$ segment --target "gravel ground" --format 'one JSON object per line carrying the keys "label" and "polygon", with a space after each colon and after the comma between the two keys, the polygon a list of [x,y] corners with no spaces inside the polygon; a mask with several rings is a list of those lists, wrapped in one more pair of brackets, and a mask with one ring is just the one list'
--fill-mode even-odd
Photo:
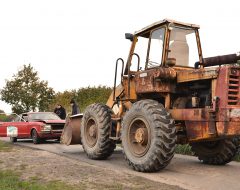
{"label": "gravel ground", "polygon": [[41,150],[37,150],[29,148],[25,148],[18,146],[14,145],[10,151],[4,151],[0,152],[0,170],[12,170],[20,174],[21,180],[26,180],[37,179],[41,183],[58,180],[68,184],[79,186],[83,189],[140,189],[157,190],[155,189],[164,190],[181,190],[182,188],[175,186],[169,185],[162,183],[156,182],[143,178],[130,175],[117,170],[112,170],[82,162],[72,159],[61,156]]}

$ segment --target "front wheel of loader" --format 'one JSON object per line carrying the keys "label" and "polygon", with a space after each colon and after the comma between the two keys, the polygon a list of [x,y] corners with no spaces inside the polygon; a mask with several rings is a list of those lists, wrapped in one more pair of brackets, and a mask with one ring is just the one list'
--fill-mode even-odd
{"label": "front wheel of loader", "polygon": [[164,107],[156,101],[152,100],[142,100],[135,103],[125,115],[123,119],[122,126],[122,131],[121,136],[124,156],[128,163],[134,170],[144,172],[152,172],[157,171],[166,167],[170,162],[174,155],[175,144],[176,140],[176,131],[174,121]]}
{"label": "front wheel of loader", "polygon": [[89,158],[99,160],[108,158],[113,153],[116,146],[114,142],[114,141],[109,138],[112,121],[111,123],[111,111],[108,106],[101,104],[96,103],[91,105],[87,107],[83,115],[82,122],[81,131],[81,135],[82,145],[84,150]]}
{"label": "front wheel of loader", "polygon": [[201,161],[206,164],[219,165],[224,165],[232,161],[233,157],[236,155],[237,151],[237,146],[235,142],[233,140],[229,139],[225,139],[221,140],[208,142],[200,142],[191,144],[192,148],[192,150],[198,158]]}

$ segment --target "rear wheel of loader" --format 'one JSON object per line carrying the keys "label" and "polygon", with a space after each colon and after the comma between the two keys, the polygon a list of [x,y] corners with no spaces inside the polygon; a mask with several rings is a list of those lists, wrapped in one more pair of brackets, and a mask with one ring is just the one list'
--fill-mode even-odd
{"label": "rear wheel of loader", "polygon": [[101,104],[93,104],[89,106],[88,106],[85,111],[83,115],[81,131],[81,139],[83,147],[84,150],[89,158],[94,159],[105,159],[111,155],[113,153],[116,146],[114,142],[114,141],[109,138],[112,121],[111,123],[111,111],[108,106]]}
{"label": "rear wheel of loader", "polygon": [[135,103],[133,105],[123,118],[121,139],[122,139],[123,152],[128,163],[132,168],[138,171],[145,172],[153,172],[162,169],[168,165],[174,155],[174,151],[176,139],[176,131],[174,121],[164,107],[156,101],[152,100],[143,100]]}
{"label": "rear wheel of loader", "polygon": [[195,153],[199,160],[206,164],[219,165],[224,165],[230,162],[236,154],[237,152],[237,146],[235,142],[233,140],[229,139],[224,139],[222,140],[215,141],[209,142],[202,142],[194,143],[190,146],[192,146],[192,151],[195,152]]}

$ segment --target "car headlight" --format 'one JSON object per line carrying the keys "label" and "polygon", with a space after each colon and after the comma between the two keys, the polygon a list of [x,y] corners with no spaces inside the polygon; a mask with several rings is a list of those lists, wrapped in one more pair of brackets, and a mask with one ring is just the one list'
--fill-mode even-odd
{"label": "car headlight", "polygon": [[42,128],[45,130],[51,130],[51,125],[46,125]]}

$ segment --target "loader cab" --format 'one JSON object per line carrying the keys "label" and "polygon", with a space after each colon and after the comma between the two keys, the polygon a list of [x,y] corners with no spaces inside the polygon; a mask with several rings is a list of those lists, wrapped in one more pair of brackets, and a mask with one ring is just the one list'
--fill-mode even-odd
{"label": "loader cab", "polygon": [[129,74],[128,70],[135,72],[141,70],[146,70],[158,67],[171,67],[175,66],[180,67],[193,67],[196,61],[202,62],[202,54],[200,40],[198,30],[199,26],[192,24],[187,24],[165,19],[165,20],[155,23],[136,32],[132,35],[129,34],[125,37],[133,42],[132,43],[127,63],[124,74]]}

